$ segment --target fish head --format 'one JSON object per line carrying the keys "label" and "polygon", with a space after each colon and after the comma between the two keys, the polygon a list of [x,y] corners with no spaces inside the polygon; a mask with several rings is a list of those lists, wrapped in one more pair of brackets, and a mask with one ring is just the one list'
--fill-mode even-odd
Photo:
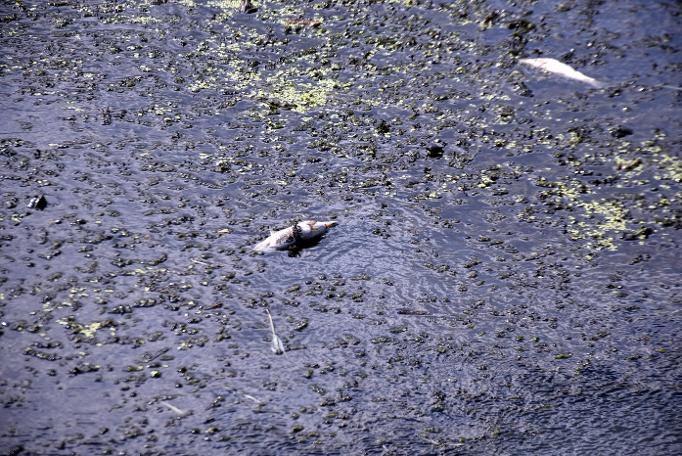
{"label": "fish head", "polygon": [[311,221],[309,223],[313,234],[320,234],[325,233],[329,229],[338,225],[338,222],[334,221]]}
{"label": "fish head", "polygon": [[299,223],[298,225],[299,229],[298,233],[301,239],[311,239],[315,237],[319,236],[325,233],[328,229],[337,225],[337,221],[323,221],[321,222],[312,220],[308,220]]}

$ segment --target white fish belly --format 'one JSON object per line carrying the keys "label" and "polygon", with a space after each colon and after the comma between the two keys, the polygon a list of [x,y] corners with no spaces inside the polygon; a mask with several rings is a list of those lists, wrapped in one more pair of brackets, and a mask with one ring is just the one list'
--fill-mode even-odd
{"label": "white fish belly", "polygon": [[261,252],[269,252],[277,250],[284,250],[294,244],[295,240],[293,234],[293,230],[291,227],[272,233],[269,237],[258,243],[254,246],[254,250]]}
{"label": "white fish belly", "polygon": [[588,76],[555,59],[549,58],[527,58],[523,59],[520,59],[519,62],[562,77],[582,82],[590,85],[596,88],[604,87],[604,83]]}

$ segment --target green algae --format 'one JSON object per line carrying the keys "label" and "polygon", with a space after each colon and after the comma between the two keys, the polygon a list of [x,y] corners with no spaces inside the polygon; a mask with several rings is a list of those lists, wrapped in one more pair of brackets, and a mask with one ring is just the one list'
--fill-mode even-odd
{"label": "green algae", "polygon": [[290,107],[294,112],[304,113],[312,109],[324,106],[332,93],[341,85],[332,79],[326,79],[318,81],[314,83],[296,82],[283,78],[280,74],[265,80],[265,84],[269,85],[269,90],[260,89],[255,95],[257,99],[275,100],[281,105]]}
{"label": "green algae", "polygon": [[72,332],[72,334],[79,334],[84,336],[87,338],[93,338],[98,330],[109,327],[111,334],[114,334],[116,330],[114,322],[111,320],[96,321],[89,324],[83,324],[78,322],[72,317],[68,317],[56,320],[57,323],[64,326]]}
{"label": "green algae", "polygon": [[622,203],[614,200],[603,200],[599,201],[576,201],[575,203],[578,208],[582,209],[583,213],[580,217],[569,216],[569,226],[567,226],[567,232],[573,240],[587,240],[590,247],[598,250],[600,249],[617,250],[616,238],[621,236],[627,230],[627,223],[628,211]]}
{"label": "green algae", "polygon": [[669,180],[678,183],[682,183],[682,160],[678,157],[673,156],[666,154],[661,154],[657,159],[657,165],[660,170],[660,174],[655,175],[658,180]]}

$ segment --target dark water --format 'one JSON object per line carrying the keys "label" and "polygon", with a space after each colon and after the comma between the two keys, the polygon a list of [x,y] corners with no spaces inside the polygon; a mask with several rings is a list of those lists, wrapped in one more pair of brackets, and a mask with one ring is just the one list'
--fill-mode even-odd
{"label": "dark water", "polygon": [[[677,2],[419,2],[258,2],[256,12],[241,13],[238,1],[46,2],[16,0],[0,6],[0,167],[2,205],[0,209],[0,450],[13,454],[537,454],[678,454],[680,450],[680,183],[681,9]],[[341,222],[319,244],[296,255],[256,255],[250,247],[272,230],[311,217]],[[554,57],[609,85],[600,90],[518,65],[518,57]],[[266,307],[288,352],[281,357],[271,353]],[[26,207],[38,195],[45,195],[44,209]]]}

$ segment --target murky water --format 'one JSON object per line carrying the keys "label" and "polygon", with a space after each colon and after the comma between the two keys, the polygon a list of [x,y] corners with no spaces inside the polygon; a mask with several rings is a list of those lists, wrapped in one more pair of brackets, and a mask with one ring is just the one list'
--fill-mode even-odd
{"label": "murky water", "polygon": [[[0,6],[0,168],[2,204],[0,211],[0,449],[11,454],[671,454],[680,453],[680,223],[681,67],[680,6],[674,2],[278,2],[259,2],[256,11],[243,12],[238,1],[160,0],[140,2],[16,1]],[[295,255],[254,253],[251,247],[271,230],[314,218],[340,221],[318,244]],[[609,85],[599,90],[517,65],[518,57],[554,57]],[[271,352],[266,307],[288,352],[280,357]],[[44,209],[26,207],[32,198],[44,195]]]}

